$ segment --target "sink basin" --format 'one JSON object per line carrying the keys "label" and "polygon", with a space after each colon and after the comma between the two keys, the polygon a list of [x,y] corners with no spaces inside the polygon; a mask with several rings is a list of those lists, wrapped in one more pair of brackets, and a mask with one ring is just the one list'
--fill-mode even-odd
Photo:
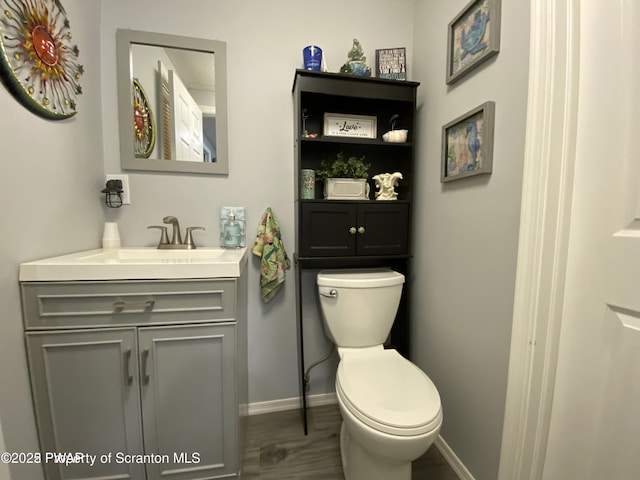
{"label": "sink basin", "polygon": [[132,263],[147,263],[151,262],[168,263],[213,262],[229,250],[218,248],[205,248],[193,250],[162,250],[155,248],[135,248],[123,249],[90,251],[77,259],[81,262]]}
{"label": "sink basin", "polygon": [[215,247],[203,247],[191,250],[162,250],[152,247],[122,248],[110,250],[99,249],[81,252],[20,264],[20,281],[106,280],[123,279],[163,279],[239,277],[248,257],[246,248],[229,250]]}

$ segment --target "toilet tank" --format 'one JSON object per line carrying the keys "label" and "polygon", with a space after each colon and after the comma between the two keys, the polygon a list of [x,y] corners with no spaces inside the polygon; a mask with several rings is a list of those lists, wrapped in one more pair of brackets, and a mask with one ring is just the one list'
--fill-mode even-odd
{"label": "toilet tank", "polygon": [[327,333],[337,347],[367,347],[383,344],[387,338],[395,319],[400,300],[405,279],[404,275],[389,269],[346,269],[342,270],[328,270],[320,271],[317,276],[317,283],[322,313]]}

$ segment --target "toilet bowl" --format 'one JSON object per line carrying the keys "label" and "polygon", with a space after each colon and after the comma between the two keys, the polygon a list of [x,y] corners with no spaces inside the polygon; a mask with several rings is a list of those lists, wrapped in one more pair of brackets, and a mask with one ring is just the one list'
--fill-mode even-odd
{"label": "toilet bowl", "polygon": [[434,384],[424,372],[394,350],[382,348],[391,328],[400,300],[404,276],[391,270],[371,270],[336,270],[319,272],[317,280],[326,332],[338,347],[340,359],[336,376],[336,390],[339,408],[343,419],[340,438],[343,469],[346,480],[411,480],[411,463],[426,451],[438,435],[443,418],[439,394]]}
{"label": "toilet bowl", "polygon": [[388,479],[409,480],[411,476],[411,462],[424,454],[438,435],[442,421],[442,413],[439,395],[431,380],[418,368],[395,351],[380,348],[372,351],[343,351],[336,376],[336,391],[343,422],[341,430],[341,452],[346,480],[379,480]]}

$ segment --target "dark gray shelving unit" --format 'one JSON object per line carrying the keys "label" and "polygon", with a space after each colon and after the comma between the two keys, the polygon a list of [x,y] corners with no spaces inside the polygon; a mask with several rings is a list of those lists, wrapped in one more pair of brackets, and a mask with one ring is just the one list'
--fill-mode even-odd
{"label": "dark gray shelving unit", "polygon": [[[417,82],[359,77],[335,73],[296,70],[293,85],[294,121],[295,188],[294,192],[296,224],[295,248],[299,373],[302,418],[305,434],[307,433],[307,399],[304,379],[305,365],[301,282],[303,269],[367,267],[389,267],[404,274],[407,279],[397,316],[387,347],[396,349],[405,356],[409,356],[409,320],[408,301],[410,293],[409,283],[412,252],[411,239],[414,181],[414,153]],[[334,157],[339,151],[348,156],[366,156],[366,162],[371,164],[369,182],[371,189],[370,198],[374,198],[375,186],[370,177],[379,173],[402,172],[403,178],[395,189],[399,197],[392,201],[360,200],[323,200],[322,184],[316,183],[315,199],[300,199],[300,173],[302,169],[319,169],[322,159]],[[324,113],[376,116],[376,138],[362,138],[323,136]],[[407,143],[388,143],[382,141],[382,135],[392,127],[389,121],[394,115],[398,116],[394,128],[408,130]],[[305,132],[318,135],[314,138],[305,137]]]}

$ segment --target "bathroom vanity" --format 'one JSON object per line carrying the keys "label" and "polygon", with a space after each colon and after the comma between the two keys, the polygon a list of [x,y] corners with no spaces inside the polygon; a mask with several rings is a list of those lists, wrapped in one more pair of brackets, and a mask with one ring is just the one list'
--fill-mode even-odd
{"label": "bathroom vanity", "polygon": [[239,476],[244,445],[244,422],[247,412],[247,250],[207,249],[188,251],[162,251],[154,249],[122,249],[84,252],[21,265],[20,282],[30,374],[41,452],[88,453],[85,461],[70,465],[43,461],[46,479],[76,478],[191,479]]}

